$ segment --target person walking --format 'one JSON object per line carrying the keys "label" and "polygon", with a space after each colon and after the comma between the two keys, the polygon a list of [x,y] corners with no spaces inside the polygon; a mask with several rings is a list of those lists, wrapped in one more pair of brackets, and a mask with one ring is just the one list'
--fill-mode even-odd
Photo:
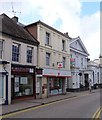
{"label": "person walking", "polygon": [[89,81],[89,88],[90,94],[92,90],[91,85],[91,78]]}

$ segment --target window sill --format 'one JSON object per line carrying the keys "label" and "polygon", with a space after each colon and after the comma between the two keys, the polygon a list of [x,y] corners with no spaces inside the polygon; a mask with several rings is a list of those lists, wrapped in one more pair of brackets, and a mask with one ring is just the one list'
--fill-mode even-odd
{"label": "window sill", "polygon": [[52,46],[50,45],[46,44],[44,45],[52,48]]}
{"label": "window sill", "polygon": [[68,52],[66,50],[62,50],[64,52]]}

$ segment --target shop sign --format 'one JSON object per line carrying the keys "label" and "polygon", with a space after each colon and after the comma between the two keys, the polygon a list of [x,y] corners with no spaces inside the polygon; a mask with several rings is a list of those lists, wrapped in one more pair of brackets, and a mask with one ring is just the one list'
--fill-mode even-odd
{"label": "shop sign", "polygon": [[16,72],[29,73],[34,73],[34,68],[30,68],[18,67],[12,67],[11,70],[12,68],[12,72]]}
{"label": "shop sign", "polygon": [[75,64],[75,58],[71,58],[70,60],[70,64],[74,66]]}
{"label": "shop sign", "polygon": [[32,68],[30,68],[29,71],[29,73],[34,73],[34,69]]}
{"label": "shop sign", "polygon": [[58,63],[58,68],[62,68],[63,67],[63,63],[61,62]]}

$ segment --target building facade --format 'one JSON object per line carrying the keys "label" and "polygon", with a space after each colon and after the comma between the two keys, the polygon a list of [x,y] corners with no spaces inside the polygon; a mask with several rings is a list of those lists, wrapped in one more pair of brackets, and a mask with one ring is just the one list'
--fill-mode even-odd
{"label": "building facade", "polygon": [[[37,47],[39,43],[36,39],[34,39],[21,25],[20,27],[18,21],[17,23],[17,19],[15,16],[13,19],[9,18],[7,15],[3,14],[1,15],[0,16],[0,21],[2,21],[2,23],[0,26],[0,86],[0,94],[1,104],[9,104],[13,101],[18,101],[16,100],[31,98],[31,97],[36,98],[36,89],[35,84],[36,74],[35,76],[37,61]],[[14,19],[15,18],[15,21]]]}
{"label": "building facade", "polygon": [[39,89],[38,90],[37,97],[40,98],[48,97],[52,95],[62,94],[66,93],[66,88],[67,78],[68,80],[70,76],[71,78],[70,69],[70,57],[69,42],[69,38],[67,34],[64,34],[55,29],[48,25],[40,21],[37,22],[29,25],[28,24],[25,28],[40,42],[40,44],[38,48],[38,67],[40,67],[43,69],[43,73],[42,76],[37,76],[37,85]]}
{"label": "building facade", "polygon": [[90,79],[92,80],[92,84],[93,88],[97,88],[100,84],[100,68],[98,63],[94,61],[88,61],[88,68],[90,71],[91,69],[93,73],[91,74],[93,74]]}
{"label": "building facade", "polygon": [[91,74],[91,71],[87,70],[87,59],[89,55],[89,54],[86,49],[80,38],[81,37],[76,37],[78,38],[71,38],[70,41],[70,55],[71,53],[70,59],[70,63],[71,73],[72,77],[70,81],[69,79],[68,86],[68,91],[69,91],[80,90],[78,89],[85,87],[83,86],[87,86],[88,81]]}

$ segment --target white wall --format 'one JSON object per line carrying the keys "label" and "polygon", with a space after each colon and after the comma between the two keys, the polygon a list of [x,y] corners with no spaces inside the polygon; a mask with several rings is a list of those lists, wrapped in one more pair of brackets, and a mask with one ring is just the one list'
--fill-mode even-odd
{"label": "white wall", "polygon": [[[32,65],[36,66],[37,64],[37,47],[35,46],[20,42],[18,42],[14,40],[13,40],[10,38],[6,36],[0,36],[0,39],[3,39],[4,40],[3,47],[3,56],[2,60],[10,62],[8,63],[10,64],[6,65],[6,69],[8,72],[9,73],[8,78],[8,98],[9,96],[8,100],[9,104],[11,103],[11,63],[19,64],[26,65]],[[20,61],[18,62],[13,62],[12,59],[12,44],[13,42],[16,43],[20,44]],[[29,46],[33,48],[33,60],[32,64],[30,64],[26,62],[26,54],[27,46]]]}
{"label": "white wall", "polygon": [[[39,55],[38,64],[40,67],[44,67],[49,68],[58,69],[57,64],[57,62],[62,62],[62,57],[66,57],[66,64],[65,68],[66,70],[70,70],[70,53],[69,46],[69,42],[68,38],[58,33],[51,29],[44,26],[40,24],[41,25],[36,26],[38,27],[37,31],[38,35],[38,41],[40,42],[39,49]],[[46,46],[45,44],[46,32],[50,33],[51,38],[50,41],[51,45],[50,43],[51,46]],[[51,59],[50,66],[46,66],[46,52],[49,52],[51,55]],[[62,51],[62,39],[66,41],[66,51]],[[53,65],[54,63],[54,67]],[[62,69],[64,69],[63,67]]]}

